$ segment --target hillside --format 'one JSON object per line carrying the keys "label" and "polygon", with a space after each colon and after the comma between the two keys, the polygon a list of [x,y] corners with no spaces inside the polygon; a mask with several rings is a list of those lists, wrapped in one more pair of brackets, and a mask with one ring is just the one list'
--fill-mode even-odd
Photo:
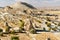
{"label": "hillside", "polygon": [[[20,2],[13,4],[9,6],[4,7],[0,9],[0,39],[4,40],[10,40],[12,36],[18,36],[19,38],[14,37],[19,40],[60,40],[59,37],[60,39],[60,32],[59,34],[60,30],[60,17],[59,19],[60,15],[59,13],[59,16],[56,12],[55,14],[48,11],[39,10],[34,7],[31,5],[24,2]],[[56,34],[56,32],[57,32],[57,33]],[[10,39],[8,39],[8,38],[9,38]]]}

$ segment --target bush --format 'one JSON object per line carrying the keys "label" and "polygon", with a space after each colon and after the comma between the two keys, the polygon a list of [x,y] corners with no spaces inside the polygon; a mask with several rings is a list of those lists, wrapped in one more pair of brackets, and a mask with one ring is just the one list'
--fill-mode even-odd
{"label": "bush", "polygon": [[52,30],[57,31],[57,27],[53,28],[52,29]]}
{"label": "bush", "polygon": [[0,32],[3,32],[2,28],[1,30],[0,28]]}
{"label": "bush", "polygon": [[49,17],[46,18],[47,21],[51,21]]}
{"label": "bush", "polygon": [[58,26],[60,26],[60,22],[59,21]]}
{"label": "bush", "polygon": [[15,31],[13,30],[9,33],[14,34],[15,34]]}
{"label": "bush", "polygon": [[47,23],[47,26],[50,27],[51,27],[51,23]]}
{"label": "bush", "polygon": [[19,22],[19,25],[20,27],[24,27],[24,23],[21,19]]}
{"label": "bush", "polygon": [[0,29],[0,36],[3,36],[3,31],[4,30]]}
{"label": "bush", "polygon": [[36,33],[36,30],[35,29],[31,29],[30,32],[30,33],[34,33],[32,34]]}
{"label": "bush", "polygon": [[19,22],[20,30],[19,29],[20,32],[24,31],[24,21],[20,20]]}
{"label": "bush", "polygon": [[6,31],[5,29],[6,33],[9,33],[10,28],[11,28],[6,21]]}
{"label": "bush", "polygon": [[12,35],[11,40],[19,40],[19,37],[15,36],[13,36]]}

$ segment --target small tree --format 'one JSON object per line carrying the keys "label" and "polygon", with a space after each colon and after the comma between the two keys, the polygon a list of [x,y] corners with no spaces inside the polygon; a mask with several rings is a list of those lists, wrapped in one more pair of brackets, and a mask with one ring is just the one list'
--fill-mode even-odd
{"label": "small tree", "polygon": [[24,29],[24,21],[20,20],[19,23],[20,28],[20,32],[22,32]]}
{"label": "small tree", "polygon": [[0,28],[0,32],[3,32],[2,28],[1,30]]}
{"label": "small tree", "polygon": [[0,29],[0,36],[3,36],[3,31],[4,30]]}
{"label": "small tree", "polygon": [[59,21],[58,26],[60,26],[60,22]]}
{"label": "small tree", "polygon": [[36,30],[35,29],[30,29],[30,33],[34,33],[32,34],[36,33]]}
{"label": "small tree", "polygon": [[24,26],[24,21],[20,20],[19,22],[19,26],[22,27]]}
{"label": "small tree", "polygon": [[19,40],[19,37],[15,36],[13,36],[12,35],[11,40]]}
{"label": "small tree", "polygon": [[6,21],[6,31],[5,29],[6,33],[9,33],[10,28],[11,28]]}
{"label": "small tree", "polygon": [[51,23],[47,23],[47,26],[50,27],[51,27]]}

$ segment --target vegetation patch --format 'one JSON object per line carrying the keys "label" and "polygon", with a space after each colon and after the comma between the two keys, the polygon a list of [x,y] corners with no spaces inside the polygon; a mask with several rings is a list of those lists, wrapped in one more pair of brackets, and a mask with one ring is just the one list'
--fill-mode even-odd
{"label": "vegetation patch", "polygon": [[11,40],[19,40],[19,37],[15,36],[13,36],[12,35]]}

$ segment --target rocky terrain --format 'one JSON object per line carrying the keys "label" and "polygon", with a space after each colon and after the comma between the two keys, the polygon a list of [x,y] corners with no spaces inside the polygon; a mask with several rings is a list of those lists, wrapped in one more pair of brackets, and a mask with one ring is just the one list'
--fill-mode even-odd
{"label": "rocky terrain", "polygon": [[[0,9],[0,39],[3,40],[60,40],[59,37],[60,39],[59,33],[60,35],[60,17],[59,19],[60,13],[59,16],[56,12],[56,14],[48,13],[45,11],[36,9],[36,8],[31,5],[24,2],[18,2],[18,3],[8,6],[1,8]],[[11,38],[11,36],[18,36],[16,37],[14,38],[16,39],[12,39],[15,37]],[[19,37],[19,38],[18,39],[18,37]]]}

